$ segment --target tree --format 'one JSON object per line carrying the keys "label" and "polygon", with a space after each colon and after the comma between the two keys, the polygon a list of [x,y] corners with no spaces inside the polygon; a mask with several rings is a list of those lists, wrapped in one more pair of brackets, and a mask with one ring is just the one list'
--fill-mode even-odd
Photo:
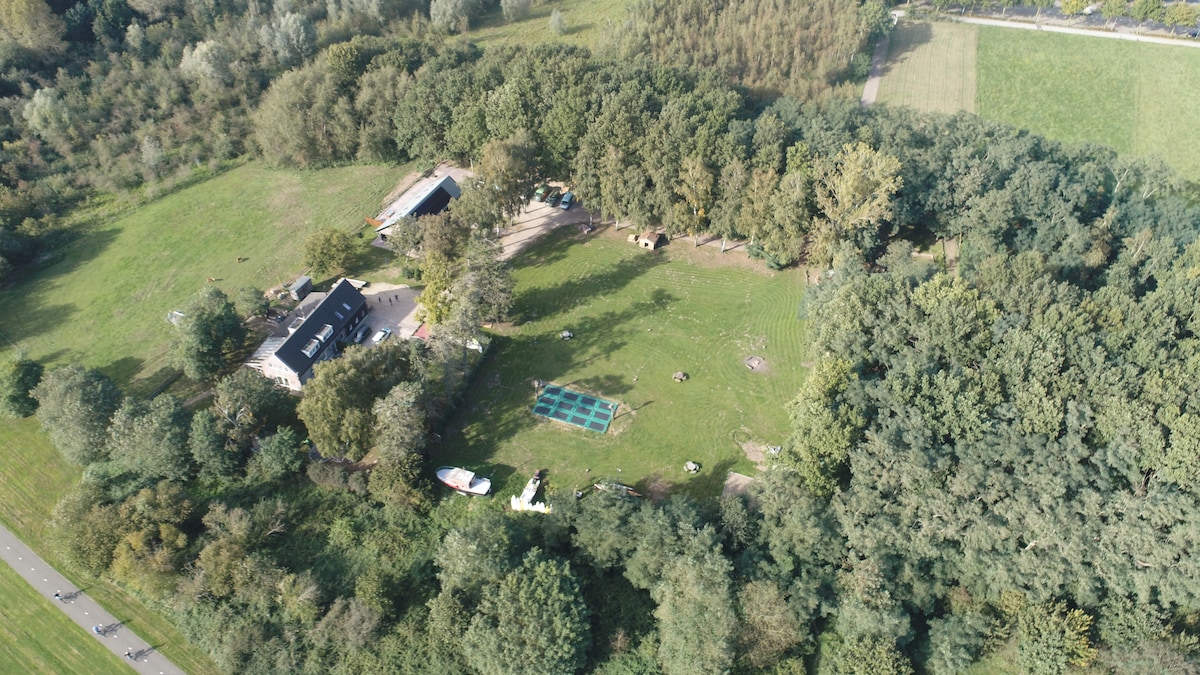
{"label": "tree", "polygon": [[425,424],[425,412],[421,384],[414,382],[401,382],[391,389],[385,397],[376,400],[373,411],[376,419],[375,440],[382,460],[400,459],[406,455],[420,452],[424,446],[426,429]]}
{"label": "tree", "polygon": [[256,288],[244,287],[238,289],[235,299],[235,307],[240,315],[246,318],[267,316],[271,304],[263,291]]}
{"label": "tree", "polygon": [[891,198],[902,185],[900,174],[901,164],[897,158],[873,149],[862,142],[847,144],[834,158],[817,158],[815,163],[816,183],[815,199],[825,219],[818,226],[819,233],[811,257],[823,262],[831,261],[834,244],[845,239],[852,239],[860,251],[866,252],[873,241],[870,230],[891,216]]}
{"label": "tree", "polygon": [[62,39],[65,29],[65,25],[62,19],[54,13],[44,0],[7,0],[0,4],[0,41],[11,42],[31,51],[38,51],[51,54],[60,54],[67,48]]}
{"label": "tree", "polygon": [[212,286],[205,286],[183,310],[183,317],[176,326],[176,333],[169,348],[172,363],[183,370],[188,377],[197,380],[205,380],[213,378],[226,368],[230,354],[241,348],[245,337],[245,328],[233,305],[222,291]]}
{"label": "tree", "polygon": [[15,358],[0,367],[0,415],[14,418],[27,417],[37,411],[38,401],[30,394],[42,379],[44,368],[40,363],[24,358]]}
{"label": "tree", "polygon": [[321,275],[327,272],[343,269],[353,258],[357,247],[357,242],[349,233],[329,227],[324,227],[310,235],[305,244],[305,264],[309,266],[314,274]]}
{"label": "tree", "polygon": [[1081,15],[1088,6],[1090,6],[1088,0],[1062,0],[1061,9],[1062,13],[1067,16]]}
{"label": "tree", "polygon": [[524,208],[539,178],[539,170],[535,143],[527,130],[522,129],[505,139],[492,140],[485,144],[478,167],[478,175],[485,188],[493,190],[496,202],[507,217],[513,218]]}
{"label": "tree", "polygon": [[528,17],[530,7],[533,0],[501,0],[500,4],[505,20],[510,22],[522,20]]}
{"label": "tree", "polygon": [[699,549],[671,559],[665,567],[662,582],[650,591],[657,604],[654,614],[657,621],[660,643],[658,652],[660,665],[666,675],[726,672],[733,663],[733,648],[737,624],[729,578],[731,566],[717,548],[703,550],[704,546],[698,538]]}
{"label": "tree", "polygon": [[1088,637],[1093,621],[1091,616],[1079,609],[1068,609],[1064,602],[1054,604],[1030,606],[1020,614],[1018,626],[1018,651],[1019,663],[1023,671],[1035,675],[1057,675],[1068,672],[1069,666],[1087,667],[1095,657],[1096,651],[1092,646]]}
{"label": "tree", "polygon": [[785,596],[777,584],[769,580],[757,580],[744,585],[738,595],[741,618],[739,625],[739,641],[745,662],[756,671],[762,671],[777,663],[782,656],[800,644],[805,636],[804,627],[789,607]]}
{"label": "tree", "polygon": [[212,410],[221,425],[222,431],[232,445],[239,449],[247,449],[258,436],[291,418],[295,408],[295,400],[290,395],[256,372],[242,367],[220,380],[215,388]]}
{"label": "tree", "polygon": [[588,610],[577,582],[567,562],[547,557],[535,548],[526,555],[520,567],[505,576],[498,586],[485,588],[483,599],[463,639],[463,644],[470,664],[484,675],[515,675],[521,673],[573,673],[584,665],[591,641]]}
{"label": "tree", "polygon": [[818,494],[827,495],[833,492],[844,478],[850,451],[864,430],[866,420],[846,397],[857,377],[851,369],[851,363],[843,359],[827,358],[819,361],[807,380],[801,393],[790,406],[793,431],[783,460],[799,472],[809,489]]}
{"label": "tree", "polygon": [[1106,27],[1110,26],[1118,18],[1127,15],[1129,10],[1128,0],[1103,0],[1100,11],[1103,16],[1106,20]]}
{"label": "tree", "polygon": [[1134,0],[1130,8],[1129,15],[1136,20],[1140,22],[1155,21],[1160,21],[1164,18],[1165,10],[1162,0]]}
{"label": "tree", "polygon": [[343,456],[353,461],[360,459],[373,444],[376,422],[373,411],[375,400],[384,396],[397,384],[411,378],[412,372],[406,345],[393,341],[368,349],[350,347],[340,358],[320,363],[315,367],[314,376],[306,385],[304,396],[296,411],[320,453],[327,457]]}
{"label": "tree", "polygon": [[187,443],[189,420],[179,400],[169,395],[162,395],[148,402],[129,398],[113,416],[109,429],[108,454],[112,463],[123,471],[140,477],[145,484],[159,480],[184,481],[192,468]]}
{"label": "tree", "polygon": [[563,36],[567,31],[568,27],[567,20],[564,13],[556,7],[551,13],[549,21],[549,29],[551,33],[557,36]]}
{"label": "tree", "polygon": [[1167,5],[1164,18],[1166,24],[1172,26],[1172,35],[1177,27],[1195,27],[1198,18],[1200,18],[1200,10],[1190,3],[1184,2],[1177,2]]}
{"label": "tree", "polygon": [[290,427],[279,427],[276,433],[263,439],[257,452],[250,464],[249,472],[267,481],[276,481],[299,471],[303,462],[304,454],[296,432]]}
{"label": "tree", "polygon": [[699,235],[705,228],[707,221],[707,213],[712,210],[714,178],[701,157],[694,155],[683,160],[678,181],[675,189],[676,193],[683,198],[690,212],[690,217],[686,230],[694,239],[694,245],[699,246]]}
{"label": "tree", "polygon": [[106,459],[106,432],[109,421],[120,405],[122,394],[109,378],[98,372],[75,365],[50,371],[32,392],[39,405],[37,416],[55,446],[69,462],[79,465],[86,465]]}
{"label": "tree", "polygon": [[269,22],[259,28],[259,40],[263,50],[280,70],[285,70],[301,64],[316,51],[316,37],[312,24],[304,17],[291,11],[280,14],[275,14]]}
{"label": "tree", "polygon": [[470,19],[479,11],[481,3],[477,0],[433,0],[430,5],[429,12],[431,21],[434,25],[442,28],[450,32],[465,32],[468,28]]}

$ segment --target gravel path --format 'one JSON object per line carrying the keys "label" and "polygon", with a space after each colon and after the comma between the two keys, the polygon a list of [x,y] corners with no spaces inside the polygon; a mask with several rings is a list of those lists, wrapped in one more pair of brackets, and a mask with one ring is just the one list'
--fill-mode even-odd
{"label": "gravel path", "polygon": [[[92,637],[100,641],[119,658],[129,653],[135,657],[126,661],[134,671],[148,675],[183,675],[184,671],[169,661],[144,640],[122,625],[118,619],[99,606],[95,601],[79,590],[38,556],[6,528],[0,527],[0,559],[7,563],[37,591],[47,598]],[[106,627],[102,634],[96,635],[92,629],[97,626]],[[55,593],[60,593],[64,599],[59,603],[53,599]]]}
{"label": "gravel path", "polygon": [[1121,31],[1110,31],[1076,28],[1048,23],[1028,23],[1020,21],[1008,21],[1004,20],[969,17],[959,17],[954,19],[962,23],[1020,29],[1094,37],[1179,46],[1194,48],[1200,48],[1200,41],[1164,37]]}

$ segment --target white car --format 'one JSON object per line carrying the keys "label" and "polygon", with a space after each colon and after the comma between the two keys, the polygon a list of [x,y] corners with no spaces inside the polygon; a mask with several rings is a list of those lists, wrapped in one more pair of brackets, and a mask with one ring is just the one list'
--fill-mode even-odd
{"label": "white car", "polygon": [[387,339],[392,333],[391,329],[384,328],[377,332],[371,339],[372,343],[377,344]]}

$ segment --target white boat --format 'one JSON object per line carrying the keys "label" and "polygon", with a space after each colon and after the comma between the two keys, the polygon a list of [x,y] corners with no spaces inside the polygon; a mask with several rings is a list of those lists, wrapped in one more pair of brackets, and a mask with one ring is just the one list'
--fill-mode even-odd
{"label": "white boat", "polygon": [[538,471],[529,480],[520,496],[512,496],[510,499],[510,508],[514,511],[533,511],[543,513],[549,513],[550,507],[542,502],[533,502],[542,481],[542,472]]}
{"label": "white boat", "polygon": [[477,477],[475,473],[464,468],[452,467],[441,467],[436,470],[436,475],[439,481],[459,493],[469,495],[487,495],[490,491],[492,481],[488,478]]}

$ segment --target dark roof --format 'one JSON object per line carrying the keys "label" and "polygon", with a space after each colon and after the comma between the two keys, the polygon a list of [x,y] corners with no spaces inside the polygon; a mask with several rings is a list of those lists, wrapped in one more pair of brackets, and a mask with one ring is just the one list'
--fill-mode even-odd
{"label": "dark roof", "polygon": [[[333,341],[366,306],[365,298],[345,279],[341,279],[319,304],[311,310],[297,330],[287,338],[275,353],[278,358],[294,372],[302,374],[307,371],[328,343]],[[315,339],[320,343],[314,351],[311,344]],[[324,329],[327,324],[331,329]]]}

